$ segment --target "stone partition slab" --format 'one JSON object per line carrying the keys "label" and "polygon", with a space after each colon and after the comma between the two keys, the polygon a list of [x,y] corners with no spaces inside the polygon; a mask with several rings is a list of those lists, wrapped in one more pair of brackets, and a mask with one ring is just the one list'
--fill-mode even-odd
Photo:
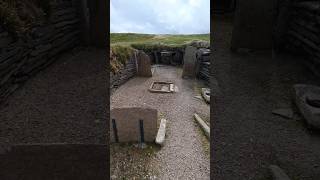
{"label": "stone partition slab", "polygon": [[184,61],[182,77],[184,78],[185,77],[194,78],[196,74],[195,70],[196,62],[196,54],[197,48],[192,46],[187,46],[185,52]]}
{"label": "stone partition slab", "polygon": [[140,142],[141,138],[140,125],[140,120],[144,121],[143,122],[143,126],[144,140],[146,142],[154,142],[157,132],[157,110],[148,108],[116,108],[111,110],[110,127],[110,142]]}
{"label": "stone partition slab", "polygon": [[137,60],[138,66],[137,75],[140,76],[146,77],[150,77],[152,76],[151,65],[151,61],[148,55],[142,51],[139,51]]}

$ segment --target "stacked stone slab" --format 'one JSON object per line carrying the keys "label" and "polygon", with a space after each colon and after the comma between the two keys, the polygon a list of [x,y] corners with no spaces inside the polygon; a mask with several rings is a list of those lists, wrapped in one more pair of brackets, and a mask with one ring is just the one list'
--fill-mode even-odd
{"label": "stacked stone slab", "polygon": [[123,84],[131,78],[136,75],[137,71],[136,66],[136,61],[135,56],[132,56],[126,64],[117,72],[116,73],[110,72],[110,88],[116,88]]}
{"label": "stacked stone slab", "polygon": [[196,68],[197,72],[197,76],[198,78],[204,80],[209,86],[210,82],[210,56],[211,52],[210,49],[202,48],[201,48],[197,51],[196,55],[197,59],[197,64]]}
{"label": "stacked stone slab", "polygon": [[287,33],[288,48],[294,52],[298,52],[304,54],[309,58],[305,62],[316,75],[320,75],[319,68],[320,70],[320,35],[319,37],[320,29],[320,1],[301,1],[293,3],[290,10],[291,18],[289,23],[289,27]]}
{"label": "stacked stone slab", "polygon": [[14,37],[6,31],[6,27],[0,27],[0,104],[15,90],[24,82],[36,73],[51,63],[56,60],[57,55],[62,52],[70,49],[76,46],[80,42],[79,29],[79,21],[77,12],[71,1],[67,0],[68,1],[55,1],[56,3],[52,4],[52,13],[45,25],[33,27],[30,32],[25,34],[20,37]]}

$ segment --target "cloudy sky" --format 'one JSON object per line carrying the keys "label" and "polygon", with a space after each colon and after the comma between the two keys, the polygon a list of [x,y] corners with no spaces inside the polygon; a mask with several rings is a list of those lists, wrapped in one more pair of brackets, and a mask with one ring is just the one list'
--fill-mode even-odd
{"label": "cloudy sky", "polygon": [[210,0],[133,0],[110,0],[110,26],[111,32],[124,32],[141,33],[164,34],[193,34],[210,33]]}

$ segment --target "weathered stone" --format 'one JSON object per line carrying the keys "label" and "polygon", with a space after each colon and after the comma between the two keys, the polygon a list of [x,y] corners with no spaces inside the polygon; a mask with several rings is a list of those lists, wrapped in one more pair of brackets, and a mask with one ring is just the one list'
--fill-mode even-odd
{"label": "weathered stone", "polygon": [[208,125],[201,119],[199,115],[195,113],[194,116],[195,119],[201,128],[204,132],[207,138],[210,139],[210,129]]}
{"label": "weathered stone", "polygon": [[318,99],[316,100],[320,100],[320,87],[311,85],[299,84],[298,84],[294,86],[295,94],[295,102],[299,110],[305,119],[309,126],[313,127],[314,128],[320,129],[320,108],[309,104],[307,101],[308,98],[313,100]]}
{"label": "weathered stone", "polygon": [[65,27],[63,26],[72,25],[77,23],[80,21],[77,19],[73,19],[75,20],[71,20],[60,22],[56,24],[55,25],[56,28]]}
{"label": "weathered stone", "polygon": [[272,111],[273,114],[278,115],[285,118],[289,119],[293,119],[294,117],[294,111],[293,113],[292,109],[288,108],[283,108],[281,109],[276,109]]}
{"label": "weathered stone", "polygon": [[57,23],[63,21],[75,19],[77,18],[76,13],[69,13],[71,14],[67,14],[63,16],[57,16],[52,18],[52,22],[55,23]]}
{"label": "weathered stone", "polygon": [[193,40],[190,44],[190,46],[192,46],[198,48],[210,48],[210,43],[208,41],[196,40],[194,42]]}
{"label": "weathered stone", "polygon": [[4,36],[6,37],[0,37],[0,48],[3,48],[14,42],[13,38],[9,36]]}
{"label": "weathered stone", "polygon": [[142,51],[139,51],[137,61],[138,66],[137,69],[137,75],[140,76],[147,77],[151,77],[152,75],[151,66],[151,62],[149,56]]}
{"label": "weathered stone", "polygon": [[39,27],[33,29],[32,32],[32,36],[35,38],[39,38],[50,35],[51,34],[55,31],[55,29],[53,25],[49,25],[45,26]]}
{"label": "weathered stone", "polygon": [[72,8],[63,9],[59,11],[54,12],[54,13],[51,15],[55,17],[56,16],[62,16],[68,14],[72,14],[76,13],[76,12],[75,8],[70,7]]}
{"label": "weathered stone", "polygon": [[111,72],[110,75],[110,88],[115,88],[119,86],[127,81],[136,74],[136,62],[134,58],[131,58],[126,64],[125,66],[121,68],[118,72],[114,73]]}
{"label": "weathered stone", "polygon": [[14,56],[18,53],[20,52],[21,48],[17,48],[19,47],[15,48],[9,51],[3,52],[1,52],[0,57],[0,63],[3,62],[8,59]]}
{"label": "weathered stone", "polygon": [[175,85],[171,82],[166,82],[156,81],[152,83],[149,89],[150,92],[159,93],[171,93],[176,92]]}
{"label": "weathered stone", "polygon": [[154,142],[157,132],[157,109],[141,108],[116,108],[111,110],[110,131],[110,142],[116,142],[116,134],[117,134],[119,142],[140,142],[141,138],[140,125],[140,120],[143,120],[144,138],[145,142]]}
{"label": "weathered stone", "polygon": [[202,96],[208,104],[209,102],[210,104],[210,89],[206,88],[202,88],[201,91]]}
{"label": "weathered stone", "polygon": [[173,60],[171,62],[172,65],[178,65],[182,64],[183,59],[183,55],[180,51],[176,51],[176,52],[173,57]]}
{"label": "weathered stone", "polygon": [[164,144],[166,129],[166,119],[161,119],[160,126],[156,137],[156,141],[155,142],[160,145],[163,146]]}
{"label": "weathered stone", "polygon": [[196,52],[197,48],[191,46],[187,46],[185,51],[184,60],[183,70],[182,77],[186,77],[193,78],[195,77],[196,56]]}
{"label": "weathered stone", "polygon": [[172,52],[166,51],[162,51],[161,54],[161,62],[165,64],[171,64],[172,59],[173,61],[173,56]]}
{"label": "weathered stone", "polygon": [[290,179],[286,173],[279,167],[275,165],[270,165],[270,167],[269,168],[272,174],[273,180],[290,180]]}
{"label": "weathered stone", "polygon": [[31,56],[38,56],[38,55],[48,51],[52,48],[52,45],[50,44],[46,44],[48,45],[41,45],[35,48],[36,49],[31,52]]}

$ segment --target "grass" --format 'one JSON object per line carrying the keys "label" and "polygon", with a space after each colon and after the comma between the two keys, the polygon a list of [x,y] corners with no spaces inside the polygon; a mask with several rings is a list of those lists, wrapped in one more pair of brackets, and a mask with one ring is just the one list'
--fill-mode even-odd
{"label": "grass", "polygon": [[180,47],[195,40],[210,41],[210,35],[208,34],[203,34],[181,35],[171,35],[167,34],[167,35],[146,34],[124,33],[111,33],[110,36],[110,40],[111,46],[117,45],[128,46],[136,46],[140,45],[140,46],[144,45],[147,46],[156,45],[160,45],[172,47]]}
{"label": "grass", "polygon": [[110,61],[111,71],[114,73],[118,72],[127,62],[133,54],[134,50],[132,47],[126,46],[124,46],[116,45],[112,47],[110,51]]}

